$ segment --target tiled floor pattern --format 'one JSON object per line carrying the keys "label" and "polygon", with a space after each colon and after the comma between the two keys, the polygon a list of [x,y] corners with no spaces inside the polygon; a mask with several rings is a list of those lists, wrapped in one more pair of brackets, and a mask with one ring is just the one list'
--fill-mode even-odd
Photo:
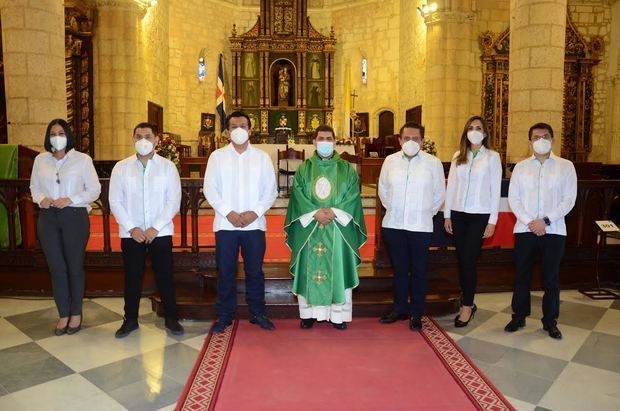
{"label": "tiled floor pattern", "polygon": [[[52,334],[57,314],[52,300],[0,298],[0,410],[173,410],[202,345],[210,322],[184,321],[185,335],[176,338],[164,332],[163,321],[151,312],[148,299],[141,302],[140,330],[119,341],[112,336],[122,321],[122,299],[106,298],[87,300],[84,305],[84,322],[82,331],[75,335],[57,337]],[[490,379],[519,410],[620,410],[620,301],[593,301],[575,291],[563,291],[559,326],[565,337],[560,341],[553,340],[541,329],[540,318],[541,293],[535,293],[532,299],[532,313],[525,328],[512,334],[503,331],[504,326],[510,319],[510,293],[481,294],[476,297],[478,312],[468,327],[459,329],[452,327],[453,316],[436,318]]]}

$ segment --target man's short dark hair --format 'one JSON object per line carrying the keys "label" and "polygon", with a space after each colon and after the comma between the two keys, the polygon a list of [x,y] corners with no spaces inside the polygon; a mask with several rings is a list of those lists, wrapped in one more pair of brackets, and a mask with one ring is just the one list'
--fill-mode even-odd
{"label": "man's short dark hair", "polygon": [[336,138],[334,129],[331,126],[327,125],[319,125],[314,131],[313,136],[313,140],[315,140],[316,139],[319,132],[330,132],[335,141]]}
{"label": "man's short dark hair", "polygon": [[44,146],[45,150],[49,152],[53,152],[53,151],[50,139],[50,134],[52,126],[56,125],[60,125],[63,129],[67,140],[67,144],[65,150],[67,152],[74,148],[75,138],[73,133],[68,123],[63,119],[58,118],[51,120],[47,127],[46,132],[44,139]]}
{"label": "man's short dark hair", "polygon": [[425,130],[423,126],[416,122],[410,121],[411,122],[406,122],[400,129],[399,134],[401,137],[405,128],[408,128],[417,129],[420,131],[420,135],[422,139],[424,138]]}
{"label": "man's short dark hair", "polygon": [[232,118],[236,118],[243,117],[247,119],[248,123],[248,128],[250,128],[251,130],[252,125],[251,121],[249,117],[245,112],[241,111],[234,111],[227,116],[225,124],[227,130],[228,128],[229,130],[230,123],[230,119]]}
{"label": "man's short dark hair", "polygon": [[156,136],[158,135],[158,129],[157,125],[147,122],[142,122],[140,123],[134,127],[133,134],[134,136],[136,131],[139,128],[147,128],[151,129],[152,133]]}
{"label": "man's short dark hair", "polygon": [[528,134],[528,139],[531,140],[532,134],[534,129],[544,129],[548,130],[551,137],[552,139],[554,136],[554,134],[552,126],[546,123],[540,122],[539,122],[530,127]]}

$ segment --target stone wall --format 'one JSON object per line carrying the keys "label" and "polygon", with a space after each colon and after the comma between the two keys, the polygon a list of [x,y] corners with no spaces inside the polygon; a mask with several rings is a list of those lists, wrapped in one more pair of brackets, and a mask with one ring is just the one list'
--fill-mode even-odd
{"label": "stone wall", "polygon": [[[393,127],[397,128],[405,113],[399,113],[399,67],[400,35],[400,0],[377,1],[361,2],[353,8],[338,7],[334,6],[332,23],[337,40],[335,58],[334,122],[333,124],[339,136],[349,129],[348,122],[343,109],[345,104],[345,85],[346,67],[350,64],[351,92],[355,91],[358,96],[355,100],[355,110],[359,112],[369,112],[369,129],[371,137],[378,135],[378,116],[381,111],[389,110],[394,113],[395,123]],[[368,58],[368,81],[365,86],[361,81],[361,57]]]}
{"label": "stone wall", "polygon": [[25,145],[39,151],[43,150],[44,136],[48,122],[54,118],[66,118],[66,101],[64,55],[64,9],[62,0],[41,0],[34,2],[27,2],[4,1],[0,2],[0,13],[2,20],[2,30],[4,70],[8,127],[8,143]]}
{"label": "stone wall", "polygon": [[[405,114],[407,110],[419,105],[424,106],[426,68],[426,27],[423,17],[419,15],[416,9],[423,1],[400,0],[399,77],[398,93],[399,97],[399,108],[396,127],[399,128],[405,120]],[[422,120],[423,124],[425,120],[423,111]]]}

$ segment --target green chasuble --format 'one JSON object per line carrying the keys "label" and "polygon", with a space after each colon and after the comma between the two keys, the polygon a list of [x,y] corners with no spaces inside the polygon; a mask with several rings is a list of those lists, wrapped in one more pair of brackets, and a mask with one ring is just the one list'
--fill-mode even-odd
{"label": "green chasuble", "polygon": [[[361,262],[359,249],[366,242],[367,236],[360,196],[359,179],[356,171],[350,163],[344,160],[336,153],[328,160],[322,160],[315,151],[313,156],[300,165],[295,174],[284,228],[287,235],[286,243],[292,251],[290,271],[294,277],[293,293],[303,296],[309,304],[321,306],[335,304],[345,303],[345,289],[356,287],[359,283],[357,267]],[[318,209],[334,207],[352,215],[352,219],[345,227],[335,220],[324,226],[314,219],[304,228],[299,220],[303,215]]]}

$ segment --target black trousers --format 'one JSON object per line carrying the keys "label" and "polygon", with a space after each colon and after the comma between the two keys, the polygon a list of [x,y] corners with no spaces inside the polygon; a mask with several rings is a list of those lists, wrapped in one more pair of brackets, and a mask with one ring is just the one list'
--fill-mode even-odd
{"label": "black trousers", "polygon": [[147,253],[150,255],[155,278],[164,306],[166,318],[177,319],[175,287],[172,275],[172,236],[157,237],[149,244],[139,243],[131,238],[121,238],[121,246],[125,272],[124,286],[125,316],[126,320],[137,320],[139,307],[144,269]]}
{"label": "black trousers", "polygon": [[540,237],[529,232],[527,233],[515,233],[515,243],[514,256],[516,268],[512,301],[513,318],[524,318],[530,315],[531,310],[530,286],[535,258],[539,252],[542,258],[541,273],[544,291],[543,302],[543,316],[542,321],[544,325],[556,325],[559,314],[559,268],[565,247],[565,236],[560,235],[546,234]]}
{"label": "black trousers", "polygon": [[244,263],[246,294],[246,299],[251,315],[261,316],[265,315],[265,297],[264,274],[262,267],[266,246],[265,232],[261,230],[244,231],[240,230],[220,230],[215,233],[216,243],[216,261],[218,269],[217,294],[216,309],[218,318],[223,321],[232,320],[235,315],[237,304],[236,278],[238,269],[238,257],[240,248]]}
{"label": "black trousers", "polygon": [[82,207],[66,207],[62,209],[52,208],[40,210],[37,225],[39,241],[44,252],[51,276],[55,302],[60,317],[67,317],[71,315],[80,315],[82,311],[82,302],[85,284],[84,257],[89,235],[90,224],[87,210]]}
{"label": "black trousers", "polygon": [[[383,228],[383,236],[389,252],[394,272],[393,284],[394,300],[394,311],[399,314],[409,314],[415,317],[420,317],[424,314],[427,285],[427,264],[432,233],[410,231],[397,229]],[[409,294],[412,298],[409,304]]]}
{"label": "black trousers", "polygon": [[459,266],[459,280],[462,293],[462,305],[471,306],[474,304],[474,298],[477,282],[477,272],[476,265],[484,239],[482,238],[489,219],[489,214],[472,214],[452,210],[451,215],[453,234]]}

